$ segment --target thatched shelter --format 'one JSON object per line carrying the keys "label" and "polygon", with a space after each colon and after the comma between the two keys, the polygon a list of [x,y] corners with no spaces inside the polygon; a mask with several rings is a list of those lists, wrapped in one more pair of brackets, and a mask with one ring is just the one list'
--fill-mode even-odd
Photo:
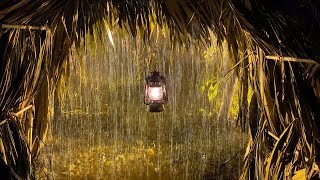
{"label": "thatched shelter", "polygon": [[[210,30],[214,32],[220,45],[225,39],[228,43],[230,51],[235,61],[239,66],[239,76],[241,80],[241,99],[242,107],[239,113],[239,123],[244,130],[247,122],[250,126],[251,139],[246,153],[242,178],[270,179],[289,178],[300,175],[310,178],[319,176],[319,126],[320,116],[319,112],[320,94],[319,70],[320,56],[320,3],[314,0],[273,0],[267,1],[255,0],[203,0],[199,1],[177,0],[155,0],[151,1],[133,0],[103,0],[92,1],[88,0],[62,1],[57,0],[11,1],[7,0],[0,3],[0,20],[1,24],[0,55],[2,60],[0,64],[0,162],[1,168],[0,175],[20,179],[34,179],[33,163],[45,141],[49,123],[48,116],[48,101],[59,81],[60,76],[68,66],[66,58],[72,45],[79,46],[80,43],[85,43],[85,36],[90,35],[97,43],[101,34],[116,25],[126,29],[134,36],[139,32],[145,34],[146,40],[150,31],[150,21],[169,26],[172,40],[187,44],[191,40],[197,40],[201,43],[209,43]],[[249,106],[246,102],[249,83],[255,92]]]}

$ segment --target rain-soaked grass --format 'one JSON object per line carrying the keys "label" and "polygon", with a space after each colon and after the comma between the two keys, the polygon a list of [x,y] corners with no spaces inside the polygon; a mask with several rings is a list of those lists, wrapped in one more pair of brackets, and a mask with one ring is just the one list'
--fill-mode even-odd
{"label": "rain-soaked grass", "polygon": [[148,142],[144,139],[133,142],[121,141],[115,141],[111,142],[107,139],[103,142],[97,143],[98,138],[90,143],[97,145],[91,146],[85,142],[86,138],[74,138],[62,139],[61,136],[52,136],[46,149],[50,157],[43,157],[38,174],[38,178],[63,179],[235,179],[239,176],[242,160],[243,151],[241,151],[245,146],[245,135],[234,128],[229,127],[223,131],[215,132],[216,136],[210,139],[211,143],[205,146],[207,148],[204,152],[202,142],[192,140],[188,143],[182,143],[158,142],[155,140]]}

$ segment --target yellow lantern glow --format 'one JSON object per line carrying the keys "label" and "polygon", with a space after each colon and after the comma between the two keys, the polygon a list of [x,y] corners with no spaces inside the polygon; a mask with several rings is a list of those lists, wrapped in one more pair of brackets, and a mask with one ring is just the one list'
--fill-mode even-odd
{"label": "yellow lantern glow", "polygon": [[152,72],[150,76],[146,77],[145,82],[145,96],[144,103],[147,105],[150,112],[159,112],[163,111],[163,105],[166,104],[167,100],[166,83],[166,79],[163,75],[162,77],[159,72],[155,71],[153,72]]}

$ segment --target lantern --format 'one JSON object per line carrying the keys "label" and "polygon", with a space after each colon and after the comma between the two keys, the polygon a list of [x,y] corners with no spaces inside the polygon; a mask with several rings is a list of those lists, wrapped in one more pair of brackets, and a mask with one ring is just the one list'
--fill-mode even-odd
{"label": "lantern", "polygon": [[149,106],[148,107],[149,112],[160,112],[164,110],[164,104],[166,104],[167,100],[166,83],[166,79],[164,76],[160,75],[160,73],[156,71],[154,71],[149,76],[145,78],[145,88],[144,103]]}

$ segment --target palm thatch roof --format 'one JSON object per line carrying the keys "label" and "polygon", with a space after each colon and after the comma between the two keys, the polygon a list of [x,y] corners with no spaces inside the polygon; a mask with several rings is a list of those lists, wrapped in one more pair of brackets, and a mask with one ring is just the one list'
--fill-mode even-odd
{"label": "palm thatch roof", "polygon": [[[261,178],[282,177],[293,177],[295,172],[311,177],[319,172],[319,125],[320,115],[318,111],[320,92],[319,71],[320,53],[320,4],[314,0],[271,0],[267,1],[257,0],[202,0],[198,1],[182,0],[72,0],[65,1],[53,0],[30,0],[11,1],[7,0],[0,3],[0,21],[2,25],[0,43],[1,52],[0,75],[0,154],[1,158],[0,163],[10,171],[7,175],[23,179],[34,178],[33,163],[45,140],[49,123],[48,112],[49,98],[66,67],[70,46],[85,43],[85,36],[90,35],[93,40],[98,42],[103,32],[108,31],[115,25],[122,27],[135,37],[137,33],[143,33],[147,42],[151,20],[170,29],[172,40],[187,44],[195,40],[205,44],[209,42],[210,31],[214,32],[219,44],[224,40],[228,41],[230,51],[235,61],[241,64],[242,90],[244,100],[248,86],[248,79],[255,90],[255,95],[248,108],[242,109],[242,124],[248,119],[252,138],[248,146],[243,173],[243,178],[254,176]],[[265,55],[278,56],[279,61],[267,60]],[[290,56],[295,62],[285,62],[283,56]],[[44,26],[46,30],[36,30],[30,27]],[[307,59],[304,63],[299,62],[300,58]],[[249,118],[245,117],[248,110]]]}

